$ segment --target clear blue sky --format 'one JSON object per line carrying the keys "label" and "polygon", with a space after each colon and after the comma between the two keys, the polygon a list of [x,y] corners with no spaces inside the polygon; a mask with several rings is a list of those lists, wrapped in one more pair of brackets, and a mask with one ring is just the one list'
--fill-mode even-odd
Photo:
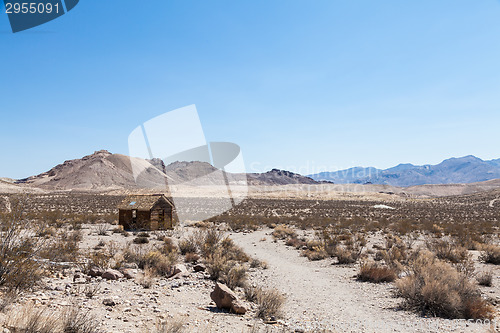
{"label": "clear blue sky", "polygon": [[345,1],[335,0],[262,0],[224,1],[150,0],[146,1],[82,0],[77,7],[57,20],[25,32],[12,34],[3,8],[0,17],[0,40],[1,54],[0,94],[2,158],[0,176],[19,178],[42,172],[67,159],[78,158],[100,149],[128,154],[127,137],[136,126],[167,111],[196,103],[208,141],[229,141],[240,144],[249,171],[263,171],[275,166],[307,173],[326,168],[333,170],[353,166],[391,167],[403,161],[417,164],[436,163],[448,157],[472,154],[484,159],[500,158],[500,0]]}

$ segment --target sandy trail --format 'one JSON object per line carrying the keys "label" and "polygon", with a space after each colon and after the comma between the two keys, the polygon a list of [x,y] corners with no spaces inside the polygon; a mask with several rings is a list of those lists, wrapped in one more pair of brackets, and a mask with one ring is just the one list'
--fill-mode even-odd
{"label": "sandy trail", "polygon": [[[282,242],[274,243],[269,230],[263,230],[247,234],[234,234],[230,237],[249,254],[255,257],[268,262],[269,269],[254,274],[263,274],[254,280],[262,281],[262,286],[276,288],[286,294],[287,300],[285,307],[285,320],[292,329],[300,328],[307,330],[314,328],[329,329],[339,332],[433,332],[462,331],[461,328],[468,332],[485,332],[484,326],[460,326],[454,321],[432,318],[422,318],[406,311],[396,310],[401,300],[392,296],[393,284],[374,284],[355,281],[354,276],[357,272],[358,267],[344,267],[331,264],[330,260],[312,262],[300,256],[298,251],[290,247],[285,246]],[[455,330],[450,329],[452,325],[456,325]]]}

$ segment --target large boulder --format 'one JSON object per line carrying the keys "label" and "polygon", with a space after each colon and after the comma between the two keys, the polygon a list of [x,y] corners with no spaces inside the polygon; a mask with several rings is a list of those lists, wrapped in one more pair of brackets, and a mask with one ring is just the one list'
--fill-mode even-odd
{"label": "large boulder", "polygon": [[228,309],[233,312],[237,314],[245,314],[247,310],[246,308],[231,289],[225,285],[220,283],[216,283],[215,288],[210,295],[211,299],[214,301],[218,308],[224,309]]}
{"label": "large boulder", "polygon": [[102,278],[109,280],[117,280],[124,277],[122,273],[116,270],[111,269],[107,269],[102,275]]}

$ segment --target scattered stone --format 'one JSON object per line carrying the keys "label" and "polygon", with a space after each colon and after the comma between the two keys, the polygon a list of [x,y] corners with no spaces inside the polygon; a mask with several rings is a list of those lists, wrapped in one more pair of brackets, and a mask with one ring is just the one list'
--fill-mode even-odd
{"label": "scattered stone", "polygon": [[215,303],[218,308],[227,309],[232,311],[237,314],[245,314],[247,310],[246,308],[231,289],[225,285],[220,283],[215,283],[215,289],[211,292],[210,297]]}
{"label": "scattered stone", "polygon": [[89,269],[88,273],[91,277],[95,277],[102,276],[105,271],[102,268],[94,266]]}
{"label": "scattered stone", "polygon": [[205,271],[206,267],[202,264],[196,264],[193,268],[194,271],[196,272],[200,272]]}
{"label": "scattered stone", "polygon": [[104,299],[102,303],[106,306],[115,306],[116,304],[114,300],[109,298],[105,298],[107,299]]}
{"label": "scattered stone", "polygon": [[102,275],[103,278],[109,280],[117,280],[124,277],[124,275],[120,272],[116,270],[111,269],[107,269]]}
{"label": "scattered stone", "polygon": [[185,265],[183,264],[177,264],[173,267],[172,274],[171,273],[170,277],[173,277],[177,275],[187,275],[189,274],[187,269]]}

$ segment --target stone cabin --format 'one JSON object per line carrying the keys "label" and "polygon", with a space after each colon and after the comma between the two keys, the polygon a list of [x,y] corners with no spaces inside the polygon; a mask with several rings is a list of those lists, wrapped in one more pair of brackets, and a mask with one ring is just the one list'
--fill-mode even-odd
{"label": "stone cabin", "polygon": [[164,194],[154,194],[152,195],[130,195],[125,198],[118,207],[119,211],[119,224],[123,226],[124,230],[158,230],[173,229],[173,204]]}

